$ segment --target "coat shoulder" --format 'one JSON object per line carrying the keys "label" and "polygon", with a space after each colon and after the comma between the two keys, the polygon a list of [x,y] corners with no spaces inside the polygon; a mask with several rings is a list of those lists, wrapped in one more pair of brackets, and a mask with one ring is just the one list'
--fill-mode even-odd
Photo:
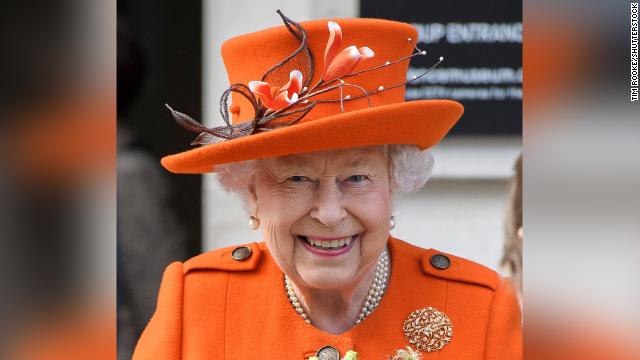
{"label": "coat shoulder", "polygon": [[408,243],[394,238],[394,242],[399,253],[412,257],[419,262],[421,268],[425,276],[430,276],[442,279],[456,281],[488,288],[495,291],[500,285],[502,278],[497,272],[485,266],[470,260],[434,249],[427,249],[414,245]]}
{"label": "coat shoulder", "polygon": [[244,244],[225,247],[210,251],[196,256],[188,260],[184,264],[184,274],[198,270],[244,271],[251,271],[256,269],[265,250],[262,243],[253,242]]}

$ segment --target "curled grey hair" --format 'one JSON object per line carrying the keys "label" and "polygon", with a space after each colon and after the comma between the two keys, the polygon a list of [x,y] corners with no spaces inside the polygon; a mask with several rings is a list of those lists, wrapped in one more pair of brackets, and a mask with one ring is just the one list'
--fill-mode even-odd
{"label": "curled grey hair", "polygon": [[[426,183],[430,176],[434,165],[434,159],[432,154],[427,150],[421,150],[415,145],[380,145],[386,147],[387,154],[390,162],[390,167],[389,171],[391,191],[393,195],[397,195],[410,193],[418,191]],[[250,160],[246,161],[218,165],[216,168],[216,179],[226,192],[238,196],[243,202],[246,207],[249,196],[249,186],[254,173],[258,169],[259,160]]]}

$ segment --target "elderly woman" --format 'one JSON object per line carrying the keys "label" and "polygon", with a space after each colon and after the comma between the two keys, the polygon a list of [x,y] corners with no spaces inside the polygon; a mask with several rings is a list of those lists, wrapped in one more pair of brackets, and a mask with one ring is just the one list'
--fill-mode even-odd
{"label": "elderly woman", "polygon": [[[419,189],[429,177],[433,161],[426,149],[438,142],[462,115],[462,105],[448,100],[403,101],[409,58],[426,54],[416,46],[416,29],[407,24],[376,19],[351,19],[312,21],[299,24],[278,12],[286,25],[230,39],[223,44],[222,52],[232,85],[221,97],[221,114],[227,125],[208,129],[187,116],[170,109],[179,124],[199,133],[194,143],[203,146],[162,159],[163,166],[175,173],[216,172],[221,185],[245,202],[251,228],[262,232],[264,241],[215,250],[168,267],[162,281],[157,308],[137,346],[134,359],[351,359],[517,359],[521,357],[520,318],[517,301],[510,287],[494,271],[464,259],[435,250],[419,248],[389,235],[394,225],[393,196]],[[348,43],[357,45],[342,47],[343,36]]]}

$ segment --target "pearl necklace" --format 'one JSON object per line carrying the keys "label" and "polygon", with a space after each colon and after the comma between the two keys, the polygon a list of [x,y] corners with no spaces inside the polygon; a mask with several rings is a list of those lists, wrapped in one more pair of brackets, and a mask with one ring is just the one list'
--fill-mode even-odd
{"label": "pearl necklace", "polygon": [[[387,249],[385,249],[380,256],[377,263],[374,280],[366,298],[364,305],[355,323],[356,325],[363,321],[379,304],[388,284],[389,276],[389,258]],[[293,288],[293,284],[287,275],[285,273],[284,278],[285,288],[290,302],[298,314],[309,324],[312,324],[308,316],[305,312]]]}

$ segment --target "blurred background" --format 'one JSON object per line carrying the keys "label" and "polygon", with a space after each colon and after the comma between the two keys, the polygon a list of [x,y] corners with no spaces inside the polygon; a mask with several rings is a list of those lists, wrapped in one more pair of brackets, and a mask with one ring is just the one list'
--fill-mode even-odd
{"label": "blurred background", "polygon": [[[422,83],[407,88],[407,99],[450,97],[464,103],[467,112],[448,138],[433,150],[437,162],[433,177],[421,192],[398,202],[396,236],[417,244],[457,254],[510,274],[501,267],[509,187],[515,161],[523,145],[524,300],[525,354],[527,359],[637,359],[640,334],[640,228],[640,159],[638,102],[630,102],[631,2],[586,0],[453,2],[303,1],[101,1],[10,1],[3,7],[0,106],[0,258],[0,359],[115,359],[128,359],[136,338],[153,310],[162,270],[168,263],[225,245],[260,240],[246,228],[246,216],[236,201],[218,189],[210,176],[170,175],[158,164],[161,156],[187,149],[193,135],[177,126],[163,106],[165,102],[211,126],[220,124],[216,104],[227,83],[219,46],[229,37],[281,24],[274,10],[279,9],[296,21],[321,18],[378,17],[409,22],[419,28],[421,45],[430,55],[411,65],[414,72],[443,56],[446,61]],[[116,306],[119,325],[116,349]]]}

